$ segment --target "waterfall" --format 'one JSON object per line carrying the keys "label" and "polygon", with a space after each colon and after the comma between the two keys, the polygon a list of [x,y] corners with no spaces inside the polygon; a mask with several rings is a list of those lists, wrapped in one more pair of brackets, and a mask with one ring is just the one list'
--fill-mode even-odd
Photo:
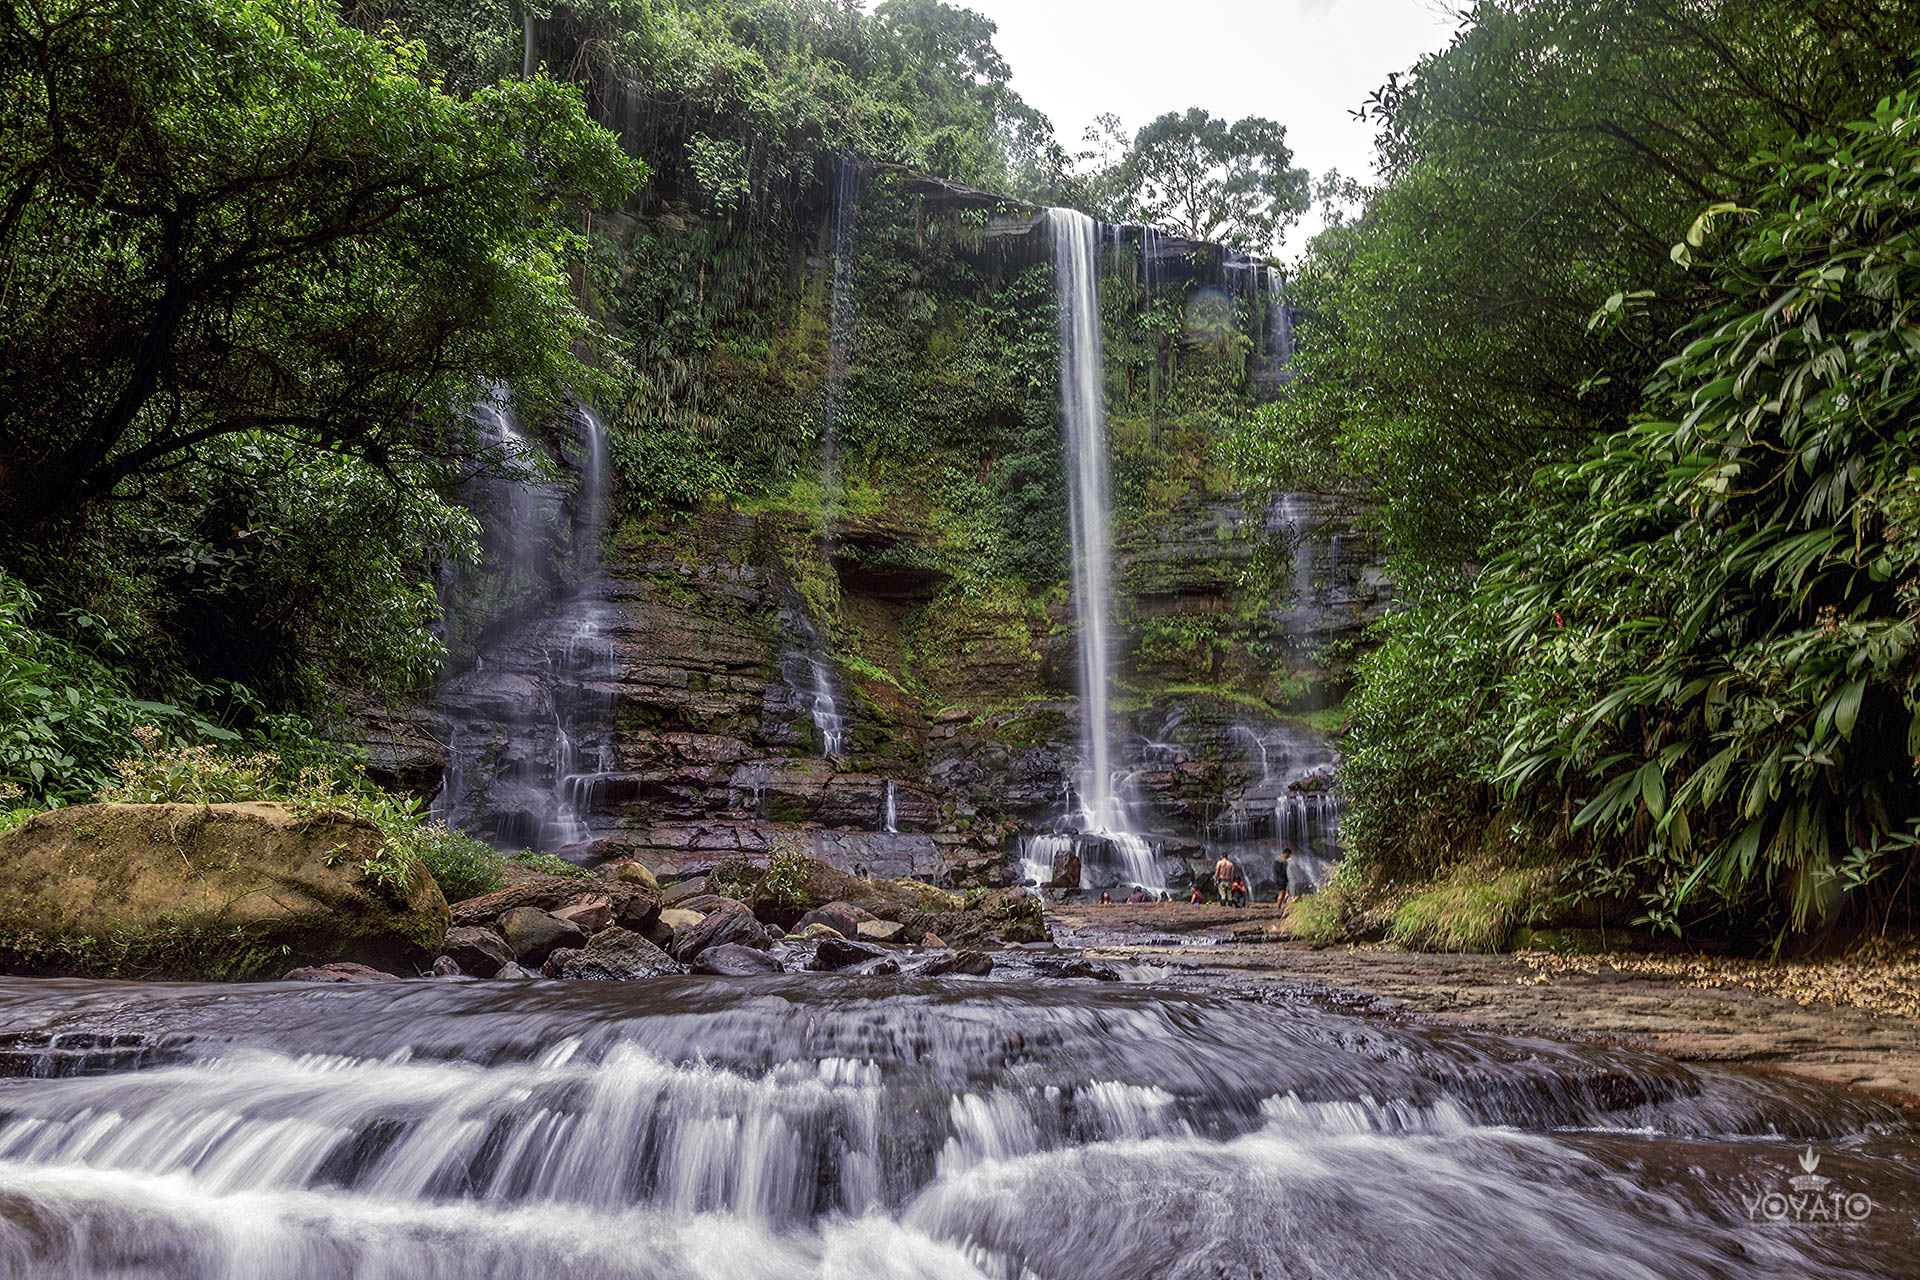
{"label": "waterfall", "polygon": [[1059,313],[1061,402],[1067,437],[1075,609],[1078,620],[1082,743],[1085,774],[1080,790],[1081,822],[1086,830],[1106,837],[1122,856],[1131,882],[1150,888],[1164,888],[1164,877],[1147,842],[1132,831],[1114,789],[1110,742],[1111,616],[1110,590],[1111,558],[1104,406],[1104,375],[1097,278],[1099,234],[1093,219],[1077,211],[1054,207],[1045,214],[1053,248]]}
{"label": "waterfall", "polygon": [[886,833],[898,833],[896,785],[892,778],[885,781],[884,794],[883,827]]}
{"label": "waterfall", "polygon": [[[431,809],[441,820],[504,847],[550,850],[581,842],[592,834],[590,816],[600,807],[616,762],[612,736],[617,655],[611,636],[614,618],[601,575],[603,542],[609,525],[609,450],[605,427],[590,409],[577,408],[563,446],[577,480],[571,492],[542,478],[533,460],[537,447],[516,428],[505,393],[497,390],[474,407],[485,442],[510,460],[505,480],[486,480],[479,488],[491,547],[508,578],[538,586],[542,606],[491,639],[469,669],[443,686],[439,702],[448,716],[447,771]],[[519,680],[501,682],[494,671]]]}
{"label": "waterfall", "polygon": [[839,500],[841,485],[837,453],[839,420],[854,336],[856,219],[859,195],[859,171],[851,159],[841,158],[836,165],[832,267],[829,307],[827,380],[823,398],[821,432],[822,504],[821,508],[823,555],[831,541],[831,517]]}

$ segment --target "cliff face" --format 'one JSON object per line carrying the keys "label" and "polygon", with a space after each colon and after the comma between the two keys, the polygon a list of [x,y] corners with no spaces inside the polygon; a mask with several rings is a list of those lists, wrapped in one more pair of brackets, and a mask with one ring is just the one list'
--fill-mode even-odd
{"label": "cliff face", "polygon": [[[908,525],[857,525],[842,541],[867,557],[828,556],[843,642],[826,645],[791,565],[818,552],[818,532],[772,516],[711,513],[628,524],[615,539],[603,573],[565,608],[506,630],[487,646],[478,665],[448,681],[438,701],[453,822],[504,846],[558,846],[591,834],[631,841],[649,862],[688,869],[738,854],[764,855],[783,838],[836,865],[957,885],[1011,883],[1025,836],[1063,828],[1078,739],[1071,612],[1059,603],[968,601],[947,595],[935,574],[879,571],[874,565],[924,546],[927,532]],[[1339,650],[1384,600],[1376,571],[1343,524],[1285,525],[1313,504],[1295,496],[1264,507],[1217,497],[1132,527],[1122,574],[1126,677],[1116,712],[1135,816],[1175,860],[1203,860],[1289,837],[1306,853],[1334,754],[1323,717],[1296,714],[1337,694]],[[1259,572],[1263,555],[1285,566],[1283,592]]]}
{"label": "cliff face", "polygon": [[[727,231],[677,210],[607,219],[609,324],[652,342],[645,393],[609,415],[611,520],[603,561],[592,562],[590,450],[577,424],[545,432],[546,450],[573,479],[570,497],[487,492],[488,563],[454,589],[454,671],[412,724],[370,728],[378,768],[432,793],[447,819],[505,847],[561,848],[591,835],[630,840],[650,861],[688,865],[765,852],[783,838],[838,866],[966,884],[1005,884],[1061,847],[1030,838],[1068,829],[1079,736],[1051,267],[1030,211],[904,174],[868,173],[852,206],[822,208],[818,232],[784,261],[755,241],[725,252]],[[1386,594],[1371,551],[1333,498],[1237,494],[1218,445],[1252,404],[1283,389],[1287,318],[1273,270],[1209,246],[1110,228],[1100,284],[1115,510],[1117,659],[1112,740],[1134,826],[1151,835],[1172,883],[1228,848],[1266,885],[1281,847],[1331,856],[1330,730],[1349,653]],[[657,278],[663,255],[693,275],[671,296]],[[1096,884],[1113,877],[1100,847],[1076,847]],[[649,288],[674,309],[648,315]]]}

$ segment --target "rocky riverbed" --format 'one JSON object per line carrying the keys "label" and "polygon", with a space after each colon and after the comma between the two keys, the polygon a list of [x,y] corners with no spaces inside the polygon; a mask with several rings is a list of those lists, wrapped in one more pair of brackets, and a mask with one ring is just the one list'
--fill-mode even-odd
{"label": "rocky riverbed", "polygon": [[[1801,987],[1753,990],[1750,964],[1702,958],[1640,955],[1581,957],[1527,953],[1492,955],[1418,953],[1377,946],[1315,947],[1286,937],[1283,913],[1271,906],[1237,910],[1212,906],[1059,904],[1048,909],[1056,941],[1081,949],[1091,963],[1153,966],[1180,987],[1253,993],[1280,991],[1385,1017],[1652,1050],[1681,1060],[1745,1065],[1872,1092],[1920,1116],[1920,1025],[1887,999],[1886,991],[1902,986],[1919,995],[1901,959],[1889,957],[1873,968],[1881,983],[1860,981],[1862,965],[1837,960],[1800,966]],[[1848,975],[1856,980],[1820,982],[1819,974]]]}

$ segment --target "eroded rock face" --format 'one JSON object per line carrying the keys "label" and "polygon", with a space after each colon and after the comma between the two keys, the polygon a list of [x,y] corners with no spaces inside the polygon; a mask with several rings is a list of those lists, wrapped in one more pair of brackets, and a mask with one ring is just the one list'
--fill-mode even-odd
{"label": "eroded rock face", "polygon": [[514,962],[515,954],[504,938],[492,929],[478,926],[457,926],[448,932],[443,943],[444,955],[455,964],[457,972],[483,977],[493,976],[504,966]]}
{"label": "eroded rock face", "polygon": [[13,971],[152,978],[230,979],[262,976],[263,971],[353,961],[411,974],[425,967],[437,953],[450,922],[448,907],[427,871],[416,865],[400,868],[405,883],[393,884],[381,871],[385,839],[370,821],[333,813],[302,817],[283,804],[251,803],[207,806],[106,804],[75,806],[40,814],[0,839],[0,963]]}
{"label": "eroded rock face", "polygon": [[730,900],[722,900],[698,922],[675,934],[675,955],[682,961],[694,961],[706,948],[730,944],[765,950],[768,944],[766,930],[744,905]]}
{"label": "eroded rock face", "polygon": [[581,951],[568,950],[558,967],[560,977],[572,980],[601,980],[624,981],[684,972],[683,967],[638,933],[615,927],[599,933]]}

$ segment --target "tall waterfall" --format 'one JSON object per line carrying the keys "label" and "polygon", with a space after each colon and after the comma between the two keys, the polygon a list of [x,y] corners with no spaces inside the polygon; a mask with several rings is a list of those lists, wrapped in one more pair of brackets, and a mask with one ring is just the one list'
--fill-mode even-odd
{"label": "tall waterfall", "polygon": [[1105,837],[1121,855],[1130,881],[1149,888],[1163,888],[1166,882],[1148,843],[1130,829],[1124,806],[1115,791],[1110,737],[1111,623],[1111,549],[1104,404],[1104,376],[1097,273],[1100,236],[1096,223],[1082,212],[1054,207],[1045,214],[1054,254],[1059,315],[1061,404],[1067,437],[1075,609],[1078,618],[1082,748],[1085,773],[1079,790],[1082,825],[1087,832]]}

